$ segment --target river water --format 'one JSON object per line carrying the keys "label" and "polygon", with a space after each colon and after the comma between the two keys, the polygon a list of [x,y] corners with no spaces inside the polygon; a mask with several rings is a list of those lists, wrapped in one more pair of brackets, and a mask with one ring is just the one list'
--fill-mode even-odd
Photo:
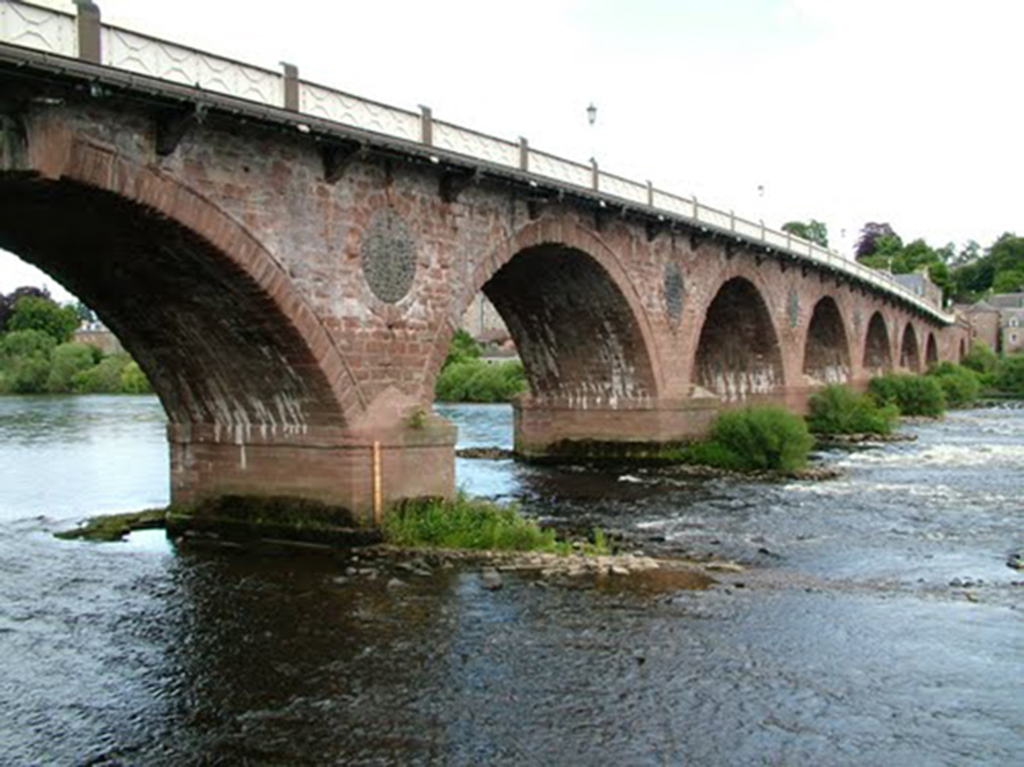
{"label": "river water", "polygon": [[[1024,757],[1024,573],[1006,567],[1007,555],[1024,547],[1024,410],[1000,408],[955,412],[943,422],[906,427],[918,440],[820,456],[846,470],[842,480],[775,484],[687,478],[663,471],[535,468],[504,461],[458,461],[458,481],[470,493],[520,501],[528,511],[566,523],[622,530],[653,554],[679,552],[739,560],[749,566],[705,590],[644,590],[506,573],[501,591],[484,589],[477,566],[433,567],[428,575],[393,572],[367,557],[244,553],[170,545],[159,532],[138,533],[121,545],[64,542],[50,535],[89,514],[162,505],[169,496],[162,410],[151,397],[0,398],[0,765],[366,764],[665,765],[1018,765]],[[505,406],[441,407],[460,427],[462,445],[509,445],[512,415]]]}

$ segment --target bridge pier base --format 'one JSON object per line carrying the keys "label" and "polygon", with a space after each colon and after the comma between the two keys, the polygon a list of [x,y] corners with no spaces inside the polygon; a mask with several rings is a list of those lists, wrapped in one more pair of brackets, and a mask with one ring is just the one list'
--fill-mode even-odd
{"label": "bridge pier base", "polygon": [[719,399],[713,396],[694,396],[686,399],[585,406],[539,401],[525,396],[514,404],[514,437],[516,453],[525,459],[556,462],[583,459],[606,460],[657,460],[665,455],[666,450],[705,434],[719,411]]}
{"label": "bridge pier base", "polygon": [[[424,497],[453,497],[455,485],[454,454],[456,427],[438,416],[426,414],[423,420],[373,432],[311,427],[290,431],[258,426],[227,428],[212,424],[168,424],[171,465],[171,499],[173,505],[189,505],[207,499],[230,495],[293,498],[318,501],[347,510],[355,524],[374,525],[375,491],[378,486],[382,508],[402,499]],[[375,465],[379,467],[379,486],[375,481]]]}

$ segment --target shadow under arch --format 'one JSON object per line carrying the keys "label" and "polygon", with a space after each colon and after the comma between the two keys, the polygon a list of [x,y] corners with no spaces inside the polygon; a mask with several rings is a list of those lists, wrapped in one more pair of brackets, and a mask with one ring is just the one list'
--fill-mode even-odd
{"label": "shadow under arch", "polygon": [[319,321],[294,290],[284,270],[244,228],[203,197],[157,169],[138,165],[102,146],[75,139],[60,174],[49,178],[27,172],[0,172],[0,246],[42,269],[93,308],[147,373],[172,423],[213,425],[230,428],[264,426],[297,429],[308,425],[345,427],[363,408],[351,374]]}
{"label": "shadow under arch", "polygon": [[636,312],[611,274],[594,257],[580,249],[556,243],[545,243],[519,250],[484,283],[482,290],[504,320],[522,361],[533,399],[563,403],[573,407],[596,406],[650,399],[658,394],[654,367]]}
{"label": "shadow under arch", "polygon": [[917,336],[912,323],[908,323],[905,327],[901,343],[900,362],[900,367],[913,372],[920,372],[921,366],[921,361]]}
{"label": "shadow under arch", "polygon": [[925,364],[927,368],[930,368],[938,363],[939,359],[937,341],[934,332],[929,332],[926,346],[925,359]]}
{"label": "shadow under arch", "polygon": [[864,369],[872,376],[877,376],[892,370],[892,349],[885,320],[881,312],[875,311],[870,319],[866,335],[863,362]]}
{"label": "shadow under arch", "polygon": [[833,298],[826,296],[818,301],[814,308],[808,328],[804,350],[803,373],[815,382],[821,384],[834,384],[847,382],[850,378],[851,358],[845,325],[838,306]]}
{"label": "shadow under arch", "polygon": [[719,395],[724,402],[741,402],[753,397],[773,394],[783,387],[785,380],[780,344],[766,304],[760,292],[753,283],[743,277],[735,277],[723,283],[707,309],[698,344],[694,366],[694,384]]}

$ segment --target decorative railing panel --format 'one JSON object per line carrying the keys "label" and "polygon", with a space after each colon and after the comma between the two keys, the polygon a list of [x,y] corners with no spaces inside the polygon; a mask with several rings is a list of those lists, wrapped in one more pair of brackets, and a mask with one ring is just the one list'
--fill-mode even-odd
{"label": "decorative railing panel", "polygon": [[529,156],[529,168],[532,173],[579,187],[590,188],[592,184],[592,168],[558,158],[544,153],[531,150]]}
{"label": "decorative railing panel", "polygon": [[300,112],[365,130],[411,141],[419,141],[421,137],[421,115],[371,102],[348,94],[308,83],[302,82],[299,87]]}
{"label": "decorative railing panel", "polygon": [[648,188],[646,184],[641,184],[606,173],[600,173],[599,190],[603,193],[613,195],[619,198],[643,205],[648,205]]}
{"label": "decorative railing panel", "polygon": [[520,149],[518,145],[442,122],[433,122],[433,145],[441,149],[478,158],[489,162],[514,168],[518,167],[520,159]]}
{"label": "decorative railing panel", "polygon": [[191,86],[272,106],[280,106],[283,102],[283,79],[280,73],[249,66],[113,27],[104,27],[101,36],[104,65],[184,85]]}
{"label": "decorative railing panel", "polygon": [[735,221],[735,226],[734,230],[737,234],[753,240],[761,240],[762,230],[761,225],[743,219],[737,218]]}
{"label": "decorative railing panel", "polygon": [[0,2],[0,40],[11,44],[59,55],[73,57],[77,55],[76,17],[55,9],[13,2]]}
{"label": "decorative railing panel", "polygon": [[702,223],[711,225],[724,230],[731,230],[731,215],[710,207],[703,205],[699,205],[698,218]]}
{"label": "decorative railing panel", "polygon": [[664,192],[658,190],[654,190],[654,207],[684,218],[693,219],[695,212],[695,206],[694,201]]}

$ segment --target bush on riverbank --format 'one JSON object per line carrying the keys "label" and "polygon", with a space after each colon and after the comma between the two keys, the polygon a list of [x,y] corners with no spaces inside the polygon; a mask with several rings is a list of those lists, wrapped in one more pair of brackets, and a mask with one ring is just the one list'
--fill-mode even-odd
{"label": "bush on riverbank", "polygon": [[1016,353],[1007,356],[1000,361],[995,371],[994,380],[995,387],[1001,392],[1014,395],[1024,395],[1024,353]]}
{"label": "bush on riverbank", "polygon": [[450,350],[435,385],[435,399],[444,402],[462,402],[485,403],[508,402],[516,395],[526,390],[525,372],[522,365],[518,360],[502,362],[489,362],[479,359],[483,349],[466,331],[459,329],[453,338]]}
{"label": "bush on riverbank", "polygon": [[526,389],[525,375],[522,364],[518,361],[494,362],[490,363],[482,360],[470,360],[450,365],[442,371],[435,387],[435,399],[445,402],[464,402],[483,403],[506,402]]}
{"label": "bush on riverbank", "polygon": [[895,405],[902,416],[921,416],[936,417],[942,415],[946,408],[945,396],[940,382],[933,377],[906,374],[888,373],[870,380],[869,391],[881,405]]}
{"label": "bush on riverbank", "polygon": [[533,551],[568,553],[569,547],[556,541],[555,530],[541,530],[537,523],[522,516],[515,507],[499,505],[485,500],[469,498],[461,492],[453,502],[436,499],[417,502],[408,502],[393,509],[384,519],[383,532],[387,541],[398,546],[422,546],[457,549]]}
{"label": "bush on riverbank", "polygon": [[977,400],[981,390],[981,380],[979,374],[970,368],[947,361],[943,361],[928,371],[927,375],[938,381],[944,394],[946,406],[950,408],[966,408],[974,404]]}
{"label": "bush on riverbank", "polygon": [[684,451],[684,458],[689,462],[735,471],[767,471],[790,472],[803,468],[814,441],[803,418],[791,414],[781,407],[751,407],[740,410],[727,411],[720,414],[713,425],[708,439],[688,446]]}
{"label": "bush on riverbank", "polygon": [[872,396],[865,394],[856,394],[849,387],[841,385],[831,385],[812,395],[809,404],[810,411],[807,420],[810,431],[819,434],[890,434],[898,421],[899,412],[895,405],[880,406]]}

